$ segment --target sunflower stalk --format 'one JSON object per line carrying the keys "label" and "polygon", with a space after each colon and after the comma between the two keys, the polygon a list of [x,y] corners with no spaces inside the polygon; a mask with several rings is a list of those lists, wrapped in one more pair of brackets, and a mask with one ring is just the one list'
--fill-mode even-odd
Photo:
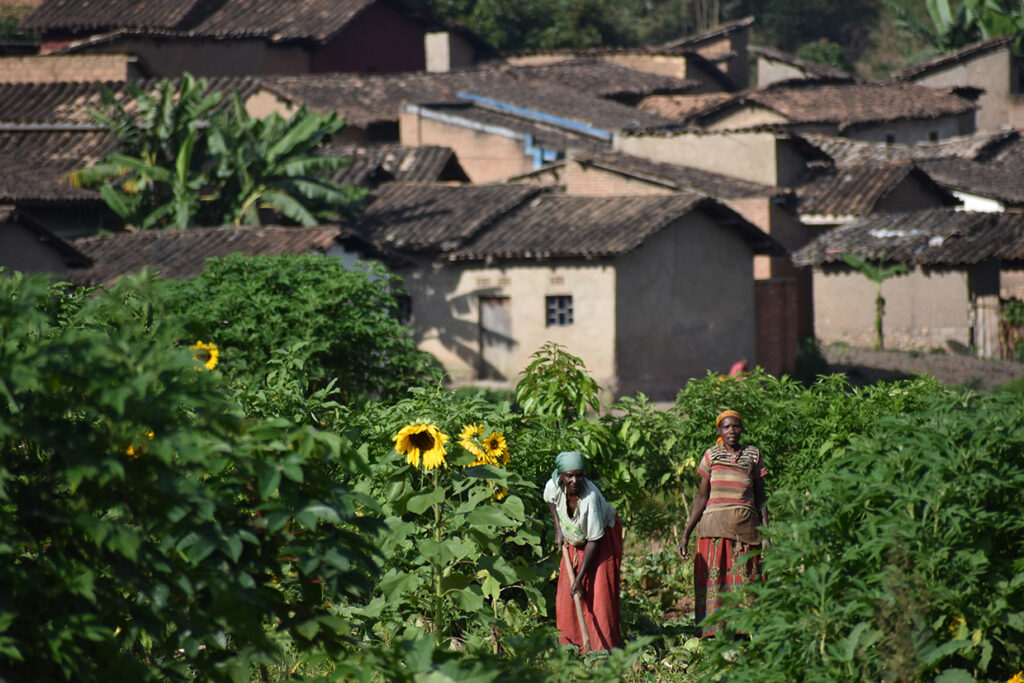
{"label": "sunflower stalk", "polygon": [[[434,603],[433,608],[435,632],[435,642],[437,647],[441,646],[443,636],[442,619],[442,605],[443,595],[441,583],[442,579],[442,573],[436,558],[431,558],[432,574],[434,593]],[[441,541],[441,502],[433,504],[434,518],[434,539],[439,545]],[[439,468],[433,471],[434,486],[436,491],[438,486]]]}

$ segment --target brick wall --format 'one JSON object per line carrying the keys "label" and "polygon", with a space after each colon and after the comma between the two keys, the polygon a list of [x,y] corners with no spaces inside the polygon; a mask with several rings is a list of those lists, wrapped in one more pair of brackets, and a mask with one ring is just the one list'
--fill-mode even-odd
{"label": "brick wall", "polygon": [[66,82],[121,81],[127,80],[132,57],[122,54],[97,54],[95,55],[74,55],[24,56],[0,57],[0,83],[43,83]]}

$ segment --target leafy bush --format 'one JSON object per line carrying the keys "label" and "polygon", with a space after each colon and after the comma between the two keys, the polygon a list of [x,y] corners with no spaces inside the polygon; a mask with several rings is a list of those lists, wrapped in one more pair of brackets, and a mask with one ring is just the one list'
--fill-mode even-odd
{"label": "leafy bush", "polygon": [[159,283],[140,278],[128,279],[108,294],[90,296],[48,288],[46,280],[0,276],[0,395],[7,409],[0,414],[0,523],[5,532],[0,548],[0,669],[16,680],[248,680],[250,667],[271,661],[278,649],[272,634],[278,632],[338,654],[350,626],[325,603],[325,596],[356,598],[370,590],[375,563],[373,502],[338,485],[338,473],[365,467],[354,448],[340,437],[282,421],[243,422],[241,411],[219,389],[222,378],[195,360],[173,320],[153,319],[150,302]]}
{"label": "leafy bush", "polygon": [[1017,511],[1024,480],[1024,418],[1014,395],[982,396],[950,393],[929,398],[913,413],[882,418],[869,429],[851,435],[824,466],[825,472],[806,493],[791,490],[773,501],[783,520],[772,528],[773,545],[766,553],[768,580],[755,588],[756,608],[720,612],[732,627],[754,634],[737,659],[735,642],[717,642],[718,665],[729,667],[728,680],[932,680],[939,681],[1006,680],[1018,671],[1024,654],[1024,519]]}
{"label": "leafy bush", "polygon": [[315,388],[331,383],[337,399],[344,403],[363,400],[366,396],[393,397],[402,395],[407,387],[440,378],[439,368],[431,356],[418,350],[408,330],[398,322],[396,302],[391,292],[396,280],[380,266],[367,264],[365,271],[347,268],[337,260],[314,254],[264,257],[235,254],[222,259],[209,259],[200,275],[190,280],[171,283],[163,303],[167,314],[182,319],[190,339],[215,339],[226,365],[224,372],[236,384],[248,391],[263,387],[269,372],[285,360]]}

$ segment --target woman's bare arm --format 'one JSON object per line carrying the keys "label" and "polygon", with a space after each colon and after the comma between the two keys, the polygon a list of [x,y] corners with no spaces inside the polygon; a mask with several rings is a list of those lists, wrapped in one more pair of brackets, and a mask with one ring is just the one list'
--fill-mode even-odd
{"label": "woman's bare arm", "polygon": [[694,498],[690,517],[685,527],[677,549],[680,557],[686,560],[689,556],[688,548],[690,536],[700,519],[706,506],[710,496],[710,479],[702,476],[700,486]]}

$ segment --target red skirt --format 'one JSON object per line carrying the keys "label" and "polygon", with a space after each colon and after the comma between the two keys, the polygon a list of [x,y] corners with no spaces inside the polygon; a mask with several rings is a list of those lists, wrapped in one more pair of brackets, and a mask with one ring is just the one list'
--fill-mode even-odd
{"label": "red skirt", "polygon": [[[622,647],[620,628],[620,595],[622,548],[622,527],[617,515],[615,525],[607,530],[600,540],[596,553],[581,583],[582,589],[581,602],[592,650],[607,650],[613,647]],[[565,644],[570,643],[582,648],[583,641],[573,600],[569,592],[571,584],[562,559],[560,567],[556,599],[556,624],[561,634],[559,642]],[[568,547],[574,573],[582,560],[584,548]]]}
{"label": "red skirt", "polygon": [[[695,601],[696,623],[700,624],[706,618],[725,605],[735,606],[744,585],[762,580],[760,555],[743,555],[761,549],[756,545],[748,545],[731,539],[714,537],[698,539],[695,561]],[[722,623],[702,627],[702,636],[709,636],[721,629]]]}

